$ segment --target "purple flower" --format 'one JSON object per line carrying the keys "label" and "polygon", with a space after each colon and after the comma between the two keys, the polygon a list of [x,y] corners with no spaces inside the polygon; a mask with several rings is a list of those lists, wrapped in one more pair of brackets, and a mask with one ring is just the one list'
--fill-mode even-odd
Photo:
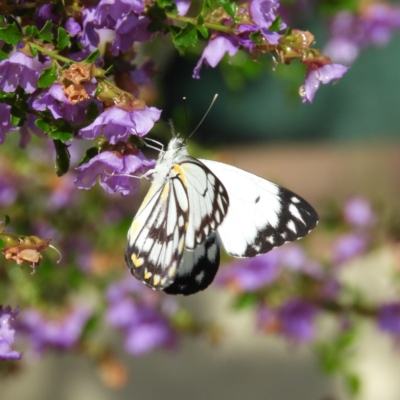
{"label": "purple flower", "polygon": [[28,93],[33,93],[37,88],[37,82],[40,75],[46,67],[50,66],[50,62],[42,63],[38,61],[37,57],[33,58],[29,57],[22,53],[17,51],[11,55],[9,59],[6,59],[0,62],[0,90],[9,93],[16,91],[17,87],[21,86],[23,90]]}
{"label": "purple flower", "polygon": [[217,284],[227,286],[240,291],[256,291],[265,286],[268,286],[276,280],[280,271],[280,262],[279,253],[272,251],[265,254],[253,258],[245,259],[237,262],[233,265],[220,270],[216,280]]}
{"label": "purple flower", "polygon": [[93,123],[84,128],[79,131],[79,134],[82,138],[91,140],[103,134],[107,140],[112,144],[115,144],[119,141],[126,141],[131,134],[142,137],[148,133],[153,126],[155,121],[159,119],[161,111],[154,107],[144,107],[146,108],[131,111],[127,111],[115,106],[106,110],[97,117]]}
{"label": "purple flower", "polygon": [[204,50],[202,55],[193,71],[193,78],[199,79],[200,77],[199,73],[201,68],[204,63],[214,68],[221,60],[227,52],[231,57],[235,55],[239,47],[238,41],[235,37],[231,37],[221,34],[210,40]]}
{"label": "purple flower", "polygon": [[327,64],[317,69],[310,68],[307,70],[306,79],[303,87],[303,103],[308,102],[312,102],[316,92],[321,84],[319,83],[327,84],[333,80],[340,79],[349,68],[339,64]]}
{"label": "purple flower", "polygon": [[115,28],[115,39],[112,45],[112,55],[116,56],[120,53],[123,53],[131,49],[134,42],[142,42],[147,41],[151,38],[152,33],[147,30],[150,20],[146,17],[142,16],[138,16],[134,13],[130,13],[124,16],[120,19],[118,21]]}
{"label": "purple flower", "polygon": [[333,249],[334,256],[334,260],[336,264],[341,264],[354,258],[362,254],[367,250],[368,244],[368,238],[364,235],[353,233],[349,233],[351,234],[346,234],[339,237],[334,244]]}
{"label": "purple flower", "polygon": [[38,9],[36,19],[36,24],[39,29],[40,29],[44,26],[47,21],[51,21],[56,24],[58,23],[61,17],[60,13],[58,12],[53,12],[53,9],[56,7],[52,4],[45,4]]}
{"label": "purple flower", "polygon": [[295,300],[290,300],[280,308],[279,313],[282,331],[287,337],[296,341],[297,342],[309,342],[313,340],[315,336],[315,329],[314,322],[317,311],[317,309],[313,304],[301,299],[293,299]]}
{"label": "purple flower", "polygon": [[115,30],[116,26],[120,19],[124,17],[132,11],[139,14],[144,10],[144,0],[101,0],[96,8],[95,17],[95,22],[99,28],[106,28]]}
{"label": "purple flower", "polygon": [[[277,17],[277,9],[279,8],[279,4],[278,0],[253,0],[250,5],[250,11],[253,22],[256,24],[256,30],[259,29],[270,44],[277,45],[280,37],[282,36],[275,32],[271,32],[269,29]],[[286,29],[286,24],[282,22],[278,30]]]}
{"label": "purple flower", "polygon": [[12,178],[6,179],[9,177],[2,171],[3,173],[1,177],[0,175],[0,206],[6,207],[15,202],[16,199],[18,195],[18,191],[17,190],[18,184],[16,184],[15,179],[16,178]]}
{"label": "purple flower", "polygon": [[76,307],[68,314],[61,319],[48,319],[38,311],[33,309],[27,310],[21,315],[18,327],[21,333],[25,334],[30,342],[32,347],[36,352],[41,353],[47,348],[71,349],[76,344],[79,339],[86,324],[92,313],[88,308]]}
{"label": "purple flower", "polygon": [[355,227],[361,228],[368,227],[372,225],[376,222],[376,216],[372,209],[371,204],[365,199],[361,197],[354,197],[347,201],[344,207],[343,212],[345,221],[349,224]]}
{"label": "purple flower", "polygon": [[387,45],[394,32],[399,30],[400,26],[400,7],[381,3],[371,3],[362,8],[360,14],[355,15],[347,11],[342,11],[336,14],[331,23],[331,38],[324,50],[325,53],[337,62],[341,62],[350,64],[355,60],[361,50],[370,45],[380,46]]}
{"label": "purple flower", "polygon": [[104,151],[95,156],[88,162],[76,168],[79,172],[75,182],[76,186],[81,189],[90,189],[96,182],[99,175],[100,177],[100,184],[106,192],[111,193],[119,192],[123,195],[133,194],[137,192],[140,184],[137,178],[126,176],[120,176],[120,174],[127,174],[131,175],[138,174],[142,174],[155,165],[155,161],[146,159],[142,153],[125,155],[124,156],[114,151]]}
{"label": "purple flower", "polygon": [[96,28],[95,20],[96,8],[94,7],[89,7],[82,10],[82,29],[83,27],[82,33],[81,42],[83,46],[88,48],[90,52],[97,49],[100,41],[100,37],[98,32]]}
{"label": "purple flower", "polygon": [[23,354],[11,349],[11,347],[14,341],[15,331],[13,326],[13,322],[16,317],[18,313],[18,307],[13,312],[10,306],[4,307],[0,305],[0,360],[8,360],[10,359],[14,360],[20,360],[22,355]]}
{"label": "purple flower", "polygon": [[178,15],[182,16],[186,15],[191,5],[191,1],[181,0],[175,0],[175,3],[177,7],[178,11]]}
{"label": "purple flower", "polygon": [[11,131],[18,129],[18,128],[13,126],[11,123],[11,106],[8,105],[4,103],[0,103],[0,145],[3,144],[6,138],[6,134],[10,132]]}
{"label": "purple flower", "polygon": [[177,343],[177,338],[175,333],[167,319],[158,309],[162,309],[164,314],[169,314],[165,306],[159,304],[160,294],[150,290],[130,276],[128,276],[119,282],[114,283],[107,289],[107,299],[109,304],[106,315],[107,321],[115,327],[122,330],[125,336],[125,347],[130,354],[135,355],[143,355],[159,347],[170,348],[174,348]]}
{"label": "purple flower", "polygon": [[400,337],[400,303],[392,303],[381,306],[378,312],[378,325],[381,330],[387,332],[396,336],[396,337]]}
{"label": "purple flower", "polygon": [[74,18],[70,17],[69,17],[66,22],[65,24],[65,28],[70,36],[72,37],[76,36],[81,33],[82,30],[80,25]]}
{"label": "purple flower", "polygon": [[[89,104],[94,101],[92,97],[85,100],[74,103],[66,96],[60,84],[54,84],[43,94],[41,94],[34,98],[31,104],[32,108],[38,111],[42,111],[49,110],[54,118],[57,119],[63,118],[73,125],[82,125],[86,120],[87,112]],[[96,88],[95,84],[84,84],[83,86],[88,96],[93,96]],[[99,109],[101,107],[100,102],[96,102]]]}

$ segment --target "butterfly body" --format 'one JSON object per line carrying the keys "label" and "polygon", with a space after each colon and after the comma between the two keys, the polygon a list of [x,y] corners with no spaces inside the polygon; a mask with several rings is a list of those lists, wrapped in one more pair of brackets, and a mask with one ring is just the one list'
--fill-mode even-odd
{"label": "butterfly body", "polygon": [[137,213],[128,232],[128,240],[125,252],[125,259],[133,275],[151,288],[173,294],[192,294],[204,289],[213,281],[219,265],[219,245],[223,245],[227,253],[236,257],[252,257],[267,252],[273,248],[305,236],[318,223],[318,217],[314,209],[302,198],[290,191],[257,176],[232,166],[214,161],[197,159],[189,156],[184,139],[172,138],[166,151],[161,153],[153,172],[153,181],[148,193]]}

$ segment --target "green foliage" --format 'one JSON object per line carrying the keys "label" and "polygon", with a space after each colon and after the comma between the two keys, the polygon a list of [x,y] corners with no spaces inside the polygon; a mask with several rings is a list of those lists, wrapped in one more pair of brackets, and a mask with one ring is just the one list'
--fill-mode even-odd
{"label": "green foliage", "polygon": [[83,164],[88,162],[99,153],[99,151],[97,147],[92,147],[88,149],[85,154],[81,161],[80,161],[78,165],[80,166]]}
{"label": "green foliage", "polygon": [[64,143],[73,139],[73,132],[72,134],[73,129],[67,122],[61,119],[55,120],[55,121],[45,117],[35,120],[36,127],[37,126],[45,133],[54,140],[58,140]]}
{"label": "green foliage", "polygon": [[20,42],[22,41],[22,35],[16,23],[14,21],[13,23],[8,25],[3,28],[0,28],[0,40],[2,40],[8,44],[15,46]]}
{"label": "green foliage", "polygon": [[70,37],[67,33],[65,29],[61,27],[58,28],[57,43],[57,49],[60,51],[67,47],[70,43]]}
{"label": "green foliage", "polygon": [[68,170],[70,165],[70,154],[68,150],[68,146],[60,140],[53,140],[56,152],[56,158],[55,169],[57,176],[61,176],[65,174]]}
{"label": "green foliage", "polygon": [[49,68],[45,68],[39,78],[38,83],[38,87],[42,89],[49,87],[57,80],[58,74],[57,76],[57,71],[55,63],[52,63],[50,67]]}
{"label": "green foliage", "polygon": [[273,22],[269,28],[269,30],[274,32],[275,31],[279,31],[281,27],[282,23],[282,19],[280,15],[278,15]]}
{"label": "green foliage", "polygon": [[238,310],[253,307],[258,303],[259,303],[259,297],[257,294],[253,293],[244,293],[237,296],[237,297],[234,302],[233,307]]}
{"label": "green foliage", "polygon": [[53,26],[53,22],[49,20],[47,20],[45,24],[38,34],[38,38],[42,40],[47,42],[52,43],[54,39],[54,36],[52,32]]}
{"label": "green foliage", "polygon": [[170,26],[170,30],[173,42],[181,55],[183,55],[186,48],[190,46],[194,47],[197,43],[198,39],[198,35],[196,27],[188,24],[182,29],[176,27]]}
{"label": "green foliage", "polygon": [[100,56],[100,51],[96,49],[96,50],[91,53],[83,62],[86,63],[93,63],[97,61]]}

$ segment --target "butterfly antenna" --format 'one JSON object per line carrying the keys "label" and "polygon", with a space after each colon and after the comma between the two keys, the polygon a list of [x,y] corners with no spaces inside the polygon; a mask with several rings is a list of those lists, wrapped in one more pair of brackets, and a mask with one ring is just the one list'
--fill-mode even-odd
{"label": "butterfly antenna", "polygon": [[196,132],[203,122],[207,116],[216,100],[218,96],[218,94],[215,94],[211,103],[208,109],[203,117],[199,123],[189,136],[188,139]]}
{"label": "butterfly antenna", "polygon": [[171,130],[172,135],[175,139],[176,135],[176,134],[172,119],[169,119],[168,122],[169,125]]}

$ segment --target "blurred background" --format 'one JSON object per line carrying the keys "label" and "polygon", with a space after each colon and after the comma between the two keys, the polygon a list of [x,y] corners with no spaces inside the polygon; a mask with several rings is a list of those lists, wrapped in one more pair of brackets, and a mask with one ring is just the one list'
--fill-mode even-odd
{"label": "blurred background", "polygon": [[[333,215],[338,217],[343,203],[352,196],[362,196],[370,201],[380,221],[393,236],[381,234],[368,255],[352,260],[336,272],[339,282],[353,286],[368,305],[397,299],[398,291],[394,285],[400,265],[400,253],[396,248],[399,229],[400,170],[398,109],[400,88],[398,65],[400,58],[400,38],[395,34],[386,46],[365,48],[337,85],[322,85],[312,104],[302,104],[297,91],[304,79],[305,70],[301,65],[272,67],[271,57],[265,55],[256,63],[241,52],[231,60],[225,59],[217,69],[202,67],[200,80],[192,79],[192,71],[201,53],[201,48],[195,49],[184,58],[179,56],[166,38],[142,48],[143,54],[151,54],[158,68],[156,83],[144,89],[143,96],[148,103],[163,109],[162,121],[173,119],[176,131],[186,134],[191,132],[203,116],[215,93],[219,96],[211,111],[191,140],[192,155],[216,159],[242,168],[289,188],[307,199],[320,214],[322,226],[304,240],[304,246],[314,257],[327,260],[332,249],[327,245],[336,231],[331,229]],[[175,322],[186,335],[182,335],[176,348],[158,349],[143,356],[131,356],[126,350],[123,335],[108,326],[97,324],[99,340],[110,344],[115,362],[104,363],[86,357],[88,349],[78,347],[75,352],[44,352],[42,357],[27,351],[20,363],[0,378],[0,400],[151,399],[214,399],[343,400],[355,398],[365,400],[400,400],[400,351],[394,338],[381,333],[373,320],[367,318],[359,324],[359,337],[351,345],[352,354],[342,371],[354,371],[363,385],[354,395],[340,376],[323,372],[320,359],[316,356],[315,343],[304,345],[262,332],[256,328],[256,308],[237,309],[234,305],[237,294],[213,283],[205,292],[172,301],[208,328],[198,331]],[[29,158],[36,161],[34,171],[23,161],[27,152],[18,149],[17,142],[7,139],[1,167],[3,171],[9,169],[13,158],[19,160],[14,173],[19,202],[2,203],[16,224],[13,228],[55,238],[53,243],[62,243],[64,260],[55,267],[56,255],[45,255],[44,263],[32,276],[15,265],[12,274],[14,282],[24,292],[20,308],[28,304],[39,304],[29,279],[37,279],[48,288],[44,297],[54,304],[53,315],[58,313],[57,305],[66,290],[73,289],[76,296],[94,308],[106,309],[105,296],[87,289],[85,280],[89,279],[105,290],[109,277],[121,278],[125,268],[123,253],[126,232],[148,185],[143,183],[141,195],[133,199],[106,195],[99,189],[77,192],[73,187],[74,171],[61,178],[61,183],[49,178],[53,154],[35,139],[29,150]],[[323,48],[330,34],[310,16],[299,21],[315,34],[317,47]],[[330,338],[334,323],[330,316],[318,319],[319,339]],[[152,137],[167,142],[170,137],[169,126],[159,122]],[[73,143],[72,154],[77,161],[85,150]],[[67,269],[79,259],[81,278]],[[34,174],[43,178],[40,187],[29,177]],[[49,277],[54,267],[62,270],[56,277]],[[45,210],[37,203],[49,201]],[[84,217],[86,226],[77,225]]]}

